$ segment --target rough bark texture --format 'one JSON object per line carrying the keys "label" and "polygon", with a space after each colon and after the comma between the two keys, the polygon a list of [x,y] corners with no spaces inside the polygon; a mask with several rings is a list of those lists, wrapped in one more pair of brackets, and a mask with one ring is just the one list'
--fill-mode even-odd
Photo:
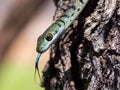
{"label": "rough bark texture", "polygon": [[[42,87],[43,86],[47,90],[120,90],[120,0],[90,0],[90,1],[86,7],[83,11],[79,16],[67,30],[52,47],[51,50],[51,56],[49,61],[46,65],[43,71]],[[54,0],[57,8],[55,15],[55,19],[59,17],[67,8],[72,5],[73,0]]]}

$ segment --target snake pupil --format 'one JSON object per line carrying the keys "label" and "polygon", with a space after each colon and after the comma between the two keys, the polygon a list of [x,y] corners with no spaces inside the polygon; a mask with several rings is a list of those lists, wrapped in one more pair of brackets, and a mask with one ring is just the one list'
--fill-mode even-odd
{"label": "snake pupil", "polygon": [[51,41],[53,37],[54,36],[50,33],[46,34],[45,38],[47,41]]}

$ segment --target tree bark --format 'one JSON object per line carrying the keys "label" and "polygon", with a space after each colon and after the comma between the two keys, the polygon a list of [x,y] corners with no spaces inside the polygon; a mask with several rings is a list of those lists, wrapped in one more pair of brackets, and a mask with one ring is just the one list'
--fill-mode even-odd
{"label": "tree bark", "polygon": [[[50,58],[49,62],[45,65],[45,67],[43,71],[43,76],[41,85],[46,88],[44,89],[47,90],[120,90],[120,0],[90,0],[89,2],[83,11],[79,16],[67,30],[59,39],[54,45],[52,45]],[[74,0],[54,0],[57,8],[55,14],[54,19],[56,19],[68,8],[72,5],[73,1]]]}

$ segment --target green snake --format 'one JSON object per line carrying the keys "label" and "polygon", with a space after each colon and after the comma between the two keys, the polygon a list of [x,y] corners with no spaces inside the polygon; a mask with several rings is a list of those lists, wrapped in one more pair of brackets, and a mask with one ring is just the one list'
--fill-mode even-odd
{"label": "green snake", "polygon": [[36,59],[35,68],[35,74],[37,69],[37,71],[40,78],[39,70],[38,65],[38,64],[41,54],[45,52],[52,44],[56,42],[61,35],[64,34],[64,33],[66,30],[71,24],[78,16],[82,11],[88,2],[90,0],[76,0],[72,3],[74,4],[62,14],[53,24],[49,27],[48,28],[42,35],[40,35],[37,41],[37,47],[36,49],[38,53],[38,55]]}

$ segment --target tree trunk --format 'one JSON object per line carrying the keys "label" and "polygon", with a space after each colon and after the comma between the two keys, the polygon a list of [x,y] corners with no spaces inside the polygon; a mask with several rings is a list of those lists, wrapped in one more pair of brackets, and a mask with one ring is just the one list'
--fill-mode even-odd
{"label": "tree trunk", "polygon": [[[50,58],[49,62],[45,65],[45,67],[43,71],[43,77],[41,85],[47,90],[120,90],[120,0],[90,0],[89,2],[83,11],[79,16],[67,30],[59,39],[54,45],[52,45]],[[73,1],[74,0],[54,0],[55,3],[57,8],[55,14],[54,19],[56,19],[68,8],[72,5]]]}

